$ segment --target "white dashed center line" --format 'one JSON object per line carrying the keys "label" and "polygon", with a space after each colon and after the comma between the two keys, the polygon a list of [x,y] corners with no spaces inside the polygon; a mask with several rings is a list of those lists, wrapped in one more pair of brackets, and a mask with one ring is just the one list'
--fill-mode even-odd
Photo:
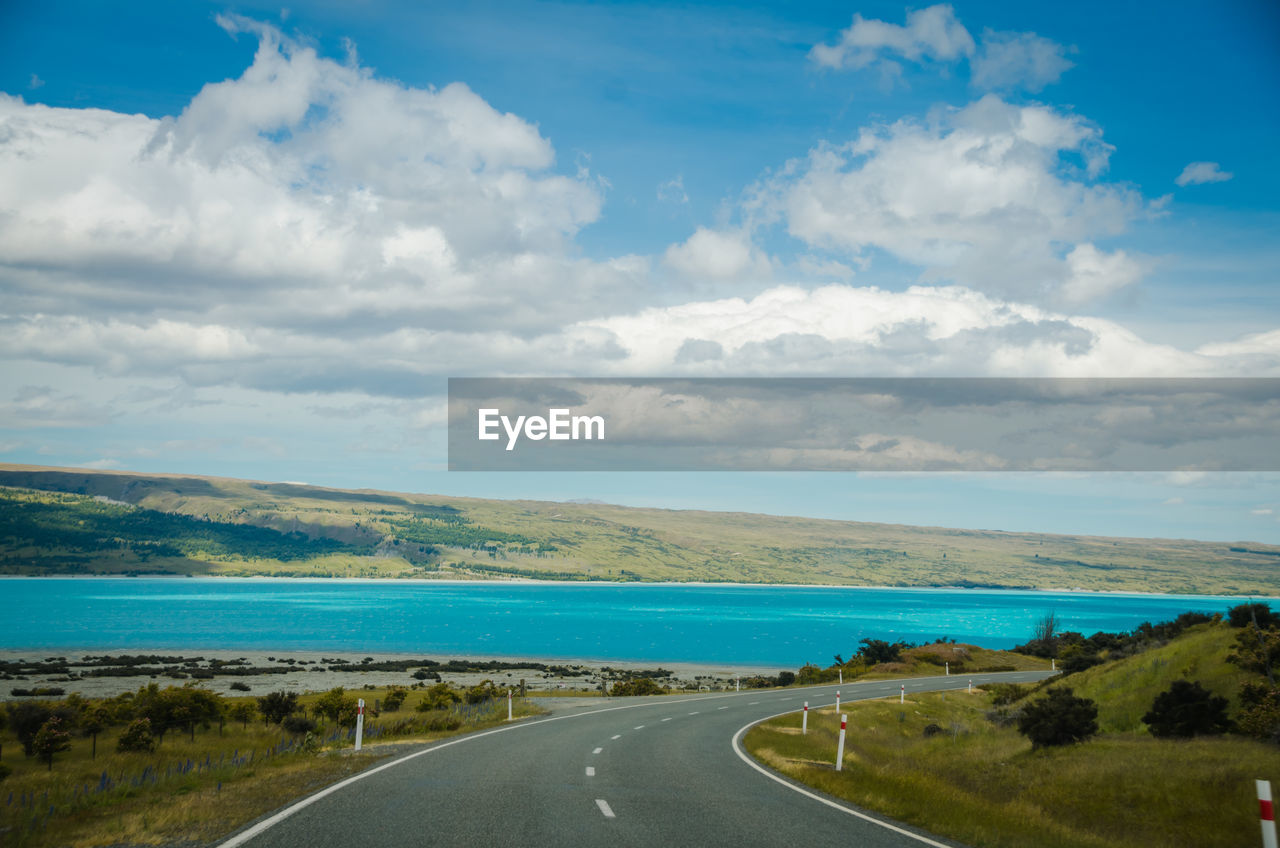
{"label": "white dashed center line", "polygon": [[671,720],[671,717],[667,717],[660,720],[663,722],[666,722]]}
{"label": "white dashed center line", "polygon": [[756,705],[760,703],[761,702],[757,701],[755,702],[749,702],[748,706],[749,705]]}
{"label": "white dashed center line", "polygon": [[726,706],[721,706],[723,707],[719,707],[718,710],[723,710],[729,708]]}
{"label": "white dashed center line", "polygon": [[603,749],[602,747],[597,747],[593,750],[592,755],[597,755],[601,753]]}
{"label": "white dashed center line", "polygon": [[699,711],[694,711],[689,713],[690,716],[699,714]]}
{"label": "white dashed center line", "polygon": [[586,777],[594,777],[596,773],[595,768],[588,765],[585,769]]}
{"label": "white dashed center line", "polygon": [[607,818],[616,818],[615,814],[605,799],[596,799],[596,803],[603,815]]}
{"label": "white dashed center line", "polygon": [[616,740],[622,737],[620,734],[611,737],[612,740]]}
{"label": "white dashed center line", "polygon": [[642,725],[632,728],[637,731],[642,729],[646,726]]}

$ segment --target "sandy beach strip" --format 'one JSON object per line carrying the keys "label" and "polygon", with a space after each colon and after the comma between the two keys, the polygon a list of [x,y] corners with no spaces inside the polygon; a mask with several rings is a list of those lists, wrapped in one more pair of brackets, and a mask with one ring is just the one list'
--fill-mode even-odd
{"label": "sandy beach strip", "polygon": [[[207,670],[209,660],[244,660],[248,666],[258,668],[289,668],[288,673],[218,674],[210,679],[175,679],[156,669],[154,674],[113,677],[84,676],[69,681],[66,674],[33,674],[0,681],[0,701],[27,700],[11,694],[11,690],[55,687],[87,697],[111,697],[155,682],[161,686],[192,684],[229,696],[262,695],[272,691],[317,692],[340,686],[353,691],[366,687],[411,686],[421,682],[413,677],[416,666],[400,671],[360,670],[364,660],[371,657],[375,663],[425,659],[443,663],[453,660],[469,662],[526,662],[586,670],[586,675],[569,675],[529,668],[500,669],[462,672],[439,671],[442,680],[455,687],[468,687],[488,678],[498,685],[517,688],[523,679],[529,692],[545,693],[564,690],[597,689],[603,681],[614,679],[606,675],[605,668],[635,672],[662,669],[672,672],[673,677],[657,681],[677,685],[675,681],[718,688],[731,686],[735,676],[774,675],[785,669],[771,666],[716,663],[633,661],[493,655],[358,653],[326,651],[246,651],[155,648],[73,650],[57,649],[0,650],[0,660],[42,662],[61,657],[73,663],[87,657],[153,655],[184,660],[204,659],[194,669]],[[232,690],[232,683],[246,684],[250,691]],[[91,670],[73,667],[72,675]],[[180,661],[165,665],[182,665]]]}

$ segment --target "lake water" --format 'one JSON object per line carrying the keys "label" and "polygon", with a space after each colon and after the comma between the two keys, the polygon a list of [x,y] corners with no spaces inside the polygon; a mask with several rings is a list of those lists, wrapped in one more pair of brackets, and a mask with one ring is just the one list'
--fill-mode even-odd
{"label": "lake water", "polygon": [[1228,597],[1007,591],[725,586],[534,584],[207,578],[13,578],[0,580],[4,614],[0,619],[0,649],[50,651],[163,649],[188,652],[203,650],[303,650],[411,654],[440,659],[463,655],[669,662],[706,662],[795,668],[809,660],[826,666],[835,653],[851,655],[863,637],[919,642],[944,637],[988,647],[1010,647],[1028,639],[1037,620],[1054,611],[1065,629],[1085,632],[1130,630],[1144,621],[1166,621],[1185,611],[1221,612],[1243,601]]}

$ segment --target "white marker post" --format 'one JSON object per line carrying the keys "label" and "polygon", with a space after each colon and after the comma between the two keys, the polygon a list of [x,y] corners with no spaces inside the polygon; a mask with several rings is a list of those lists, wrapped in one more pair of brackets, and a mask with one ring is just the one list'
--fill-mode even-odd
{"label": "white marker post", "polygon": [[900,704],[905,703],[905,684],[902,684],[900,694]]}
{"label": "white marker post", "polygon": [[363,728],[365,708],[365,701],[362,699],[358,699],[357,706],[356,726],[355,733],[354,750],[358,752],[362,749]]}
{"label": "white marker post", "polygon": [[841,771],[844,754],[845,742],[847,719],[847,715],[841,714],[841,720],[838,747],[836,758],[835,767],[837,771]]}
{"label": "white marker post", "polygon": [[735,674],[735,691],[740,693],[740,677]]}
{"label": "white marker post", "polygon": [[809,708],[807,700],[804,704],[802,718],[802,735],[807,735],[807,719]]}
{"label": "white marker post", "polygon": [[513,710],[512,691],[510,688],[508,691],[508,721],[513,721]]}
{"label": "white marker post", "polygon": [[839,689],[836,693],[835,707],[835,711],[839,713],[840,705],[840,698],[841,698]]}
{"label": "white marker post", "polygon": [[944,662],[945,674],[947,676],[949,676],[949,660],[948,662]]}
{"label": "white marker post", "polygon": [[838,669],[839,678],[838,682],[842,685],[843,681],[842,669]]}
{"label": "white marker post", "polygon": [[1264,848],[1277,848],[1277,834],[1275,822],[1270,781],[1258,779],[1256,783],[1260,812],[1262,839]]}
{"label": "white marker post", "polygon": [[1056,658],[1051,658],[1051,671],[1057,672],[1056,671]]}
{"label": "white marker post", "polygon": [[973,684],[972,679],[968,679],[968,685],[967,690],[970,694],[971,693],[973,688]]}

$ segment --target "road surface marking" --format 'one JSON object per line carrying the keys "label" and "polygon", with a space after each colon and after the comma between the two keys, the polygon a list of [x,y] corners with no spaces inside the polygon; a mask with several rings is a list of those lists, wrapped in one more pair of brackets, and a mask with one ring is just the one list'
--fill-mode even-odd
{"label": "road surface marking", "polygon": [[605,799],[596,799],[596,803],[603,815],[607,818],[616,818],[615,814]]}
{"label": "road surface marking", "polygon": [[590,766],[586,766],[585,772],[587,777],[594,777],[596,773],[595,768]]}
{"label": "road surface marking", "polygon": [[642,725],[632,728],[637,731],[642,729],[646,726]]}
{"label": "road surface marking", "polygon": [[699,711],[694,711],[689,713],[690,716],[699,714]]}
{"label": "road surface marking", "polygon": [[[737,756],[754,769],[770,779],[792,790],[835,809],[873,824],[890,830],[934,848],[949,848],[945,844],[907,830],[852,809],[836,801],[811,792],[777,775],[759,764],[742,750],[739,743],[741,739],[749,729],[770,719],[796,712],[789,711],[754,721],[740,728],[732,738],[731,745]],[[864,700],[859,697],[849,700]]]}
{"label": "road surface marking", "polygon": [[597,747],[592,751],[593,755],[597,755],[601,753],[603,749],[602,747]]}
{"label": "road surface marking", "polygon": [[[599,708],[578,713],[568,713],[530,721],[521,721],[490,730],[456,737],[404,755],[387,763],[366,769],[295,802],[265,819],[235,834],[219,844],[216,848],[238,848],[298,812],[351,785],[430,753],[497,734],[533,727],[548,723],[574,719],[609,712],[642,708],[653,704],[647,702]],[[726,697],[734,695],[703,696],[699,695],[675,700],[671,703],[680,703]],[[825,688],[819,685],[799,688],[818,689]],[[1009,674],[1033,674],[1032,670]],[[1045,671],[1043,679],[1054,675]],[[982,675],[988,679],[998,675]],[[965,687],[958,684],[953,688],[960,689]],[[838,808],[833,802],[822,801]],[[745,760],[746,756],[739,752],[739,756]],[[753,766],[763,773],[763,769]]]}
{"label": "road surface marking", "polygon": [[749,705],[756,705],[760,703],[759,701],[754,701],[756,702],[749,702],[748,706]]}
{"label": "road surface marking", "polygon": [[660,720],[663,722],[666,722],[671,720],[671,717],[666,717]]}
{"label": "road surface marking", "polygon": [[716,708],[719,710],[723,710],[729,708],[726,706]]}
{"label": "road surface marking", "polygon": [[620,734],[611,737],[612,740],[616,740],[621,738]]}

